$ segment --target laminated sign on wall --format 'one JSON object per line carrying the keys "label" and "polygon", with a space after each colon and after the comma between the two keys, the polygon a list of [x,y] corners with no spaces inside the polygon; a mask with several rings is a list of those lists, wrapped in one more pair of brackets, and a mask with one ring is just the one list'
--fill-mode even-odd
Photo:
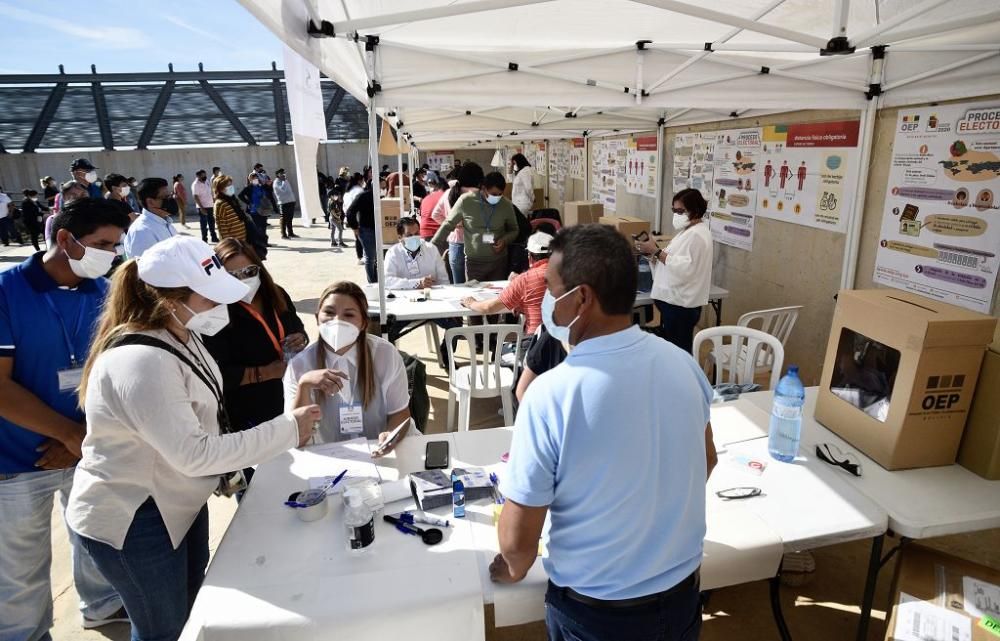
{"label": "laminated sign on wall", "polygon": [[901,110],[898,117],[874,276],[877,282],[985,313],[990,311],[998,266],[997,253],[1000,249],[1000,101]]}
{"label": "laminated sign on wall", "polygon": [[441,172],[448,173],[454,166],[454,151],[439,151],[427,154],[427,163],[430,169],[436,172]]}
{"label": "laminated sign on wall", "polygon": [[585,160],[586,146],[585,139],[580,138],[571,140],[571,145],[568,151],[569,156],[568,161],[569,166],[568,169],[570,178],[580,180],[585,180]]}
{"label": "laminated sign on wall", "polygon": [[714,155],[716,133],[703,133],[677,134],[674,140],[673,167],[673,194],[685,188],[694,188],[701,192],[706,201],[710,201],[713,193]]}
{"label": "laminated sign on wall", "polygon": [[626,171],[625,178],[626,188],[629,193],[644,196],[655,197],[657,184],[658,149],[656,136],[649,136],[629,139],[627,150],[625,167]]}
{"label": "laminated sign on wall", "polygon": [[714,167],[712,196],[709,200],[710,225],[714,240],[740,249],[751,250],[753,242],[754,219],[757,206],[758,188],[757,179],[762,147],[760,127],[721,131],[716,134],[713,158]]}

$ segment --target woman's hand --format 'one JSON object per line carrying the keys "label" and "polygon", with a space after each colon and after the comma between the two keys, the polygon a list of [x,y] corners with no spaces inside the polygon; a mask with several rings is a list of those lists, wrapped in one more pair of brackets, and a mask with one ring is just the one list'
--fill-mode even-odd
{"label": "woman's hand", "polygon": [[322,418],[322,411],[318,405],[313,404],[297,408],[291,412],[296,421],[297,425],[299,440],[298,446],[301,447],[307,444],[311,439],[319,422]]}
{"label": "woman's hand", "polygon": [[290,351],[296,353],[300,352],[308,346],[309,340],[305,334],[301,333],[294,333],[287,336],[284,341],[284,347]]}
{"label": "woman's hand", "polygon": [[324,393],[330,395],[337,394],[344,386],[347,380],[346,374],[337,370],[325,369],[317,369],[306,373],[301,376],[299,380],[299,386],[309,388],[309,390],[318,389]]}
{"label": "woman's hand", "polygon": [[655,242],[651,239],[646,241],[636,241],[635,246],[640,253],[647,256],[654,254],[659,248]]}

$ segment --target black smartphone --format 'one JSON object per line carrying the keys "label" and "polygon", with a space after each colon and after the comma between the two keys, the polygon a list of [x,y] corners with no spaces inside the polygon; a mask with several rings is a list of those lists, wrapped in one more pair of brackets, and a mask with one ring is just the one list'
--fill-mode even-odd
{"label": "black smartphone", "polygon": [[444,469],[448,467],[450,462],[449,453],[449,445],[448,441],[431,441],[426,444],[425,455],[425,469],[429,470],[436,469]]}
{"label": "black smartphone", "polygon": [[632,237],[635,241],[645,242],[649,240],[649,234],[645,231],[643,231],[639,234],[633,234]]}

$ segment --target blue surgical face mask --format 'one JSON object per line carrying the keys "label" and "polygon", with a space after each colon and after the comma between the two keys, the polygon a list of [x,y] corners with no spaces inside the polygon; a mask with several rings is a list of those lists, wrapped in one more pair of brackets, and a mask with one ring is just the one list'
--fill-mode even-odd
{"label": "blue surgical face mask", "polygon": [[541,311],[544,325],[546,329],[552,337],[565,344],[569,343],[570,332],[571,328],[579,318],[579,314],[566,326],[561,326],[557,325],[554,319],[554,314],[556,303],[576,291],[580,287],[578,286],[568,291],[558,298],[554,297],[551,292],[547,289],[544,295],[541,307]]}
{"label": "blue surgical face mask", "polygon": [[496,205],[502,200],[502,195],[486,195],[486,201],[491,205]]}
{"label": "blue surgical face mask", "polygon": [[409,237],[406,237],[402,240],[406,249],[412,252],[415,252],[421,248],[422,243],[422,239],[418,236],[413,236]]}

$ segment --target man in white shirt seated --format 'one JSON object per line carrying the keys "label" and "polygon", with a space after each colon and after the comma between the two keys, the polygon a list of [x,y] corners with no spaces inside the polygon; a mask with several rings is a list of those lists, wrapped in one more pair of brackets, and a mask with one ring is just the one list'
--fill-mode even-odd
{"label": "man in white shirt seated", "polygon": [[[443,258],[435,247],[421,238],[419,220],[414,217],[402,217],[396,226],[400,241],[388,250],[385,259],[385,270],[386,288],[392,290],[413,290],[430,288],[436,285],[447,285],[449,281]],[[395,322],[390,328],[390,341],[393,342],[407,328],[407,322]],[[445,330],[461,326],[461,320],[450,318],[432,321]],[[442,340],[439,350],[439,362],[443,369],[447,369],[445,342]]]}

